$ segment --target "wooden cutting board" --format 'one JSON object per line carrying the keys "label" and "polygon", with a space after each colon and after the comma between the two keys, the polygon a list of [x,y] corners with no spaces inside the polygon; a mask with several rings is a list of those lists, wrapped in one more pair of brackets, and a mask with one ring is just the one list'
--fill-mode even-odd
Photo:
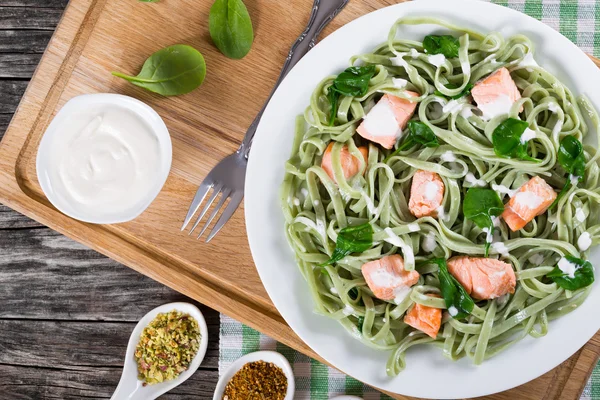
{"label": "wooden cutting board", "polygon": [[[250,254],[241,207],[219,235],[208,245],[178,230],[198,186],[208,172],[219,160],[236,150],[245,132],[274,84],[291,44],[306,24],[313,0],[246,0],[254,24],[256,37],[251,53],[242,60],[230,60],[220,54],[210,41],[207,24],[211,0],[165,0],[148,4],[133,0],[71,0],[9,128],[0,146],[0,202],[128,266],[315,358],[320,359],[289,328],[272,304],[259,279]],[[147,211],[134,221],[125,224],[101,226],[82,223],[64,216],[51,206],[43,194],[36,177],[35,158],[40,139],[51,119],[64,103],[75,95],[98,92],[116,92],[136,97],[152,106],[165,120],[173,139],[173,168],[164,189]],[[135,75],[147,56],[158,49],[176,43],[187,43],[200,50],[206,58],[208,73],[202,88],[184,96],[164,99],[111,76],[112,69]],[[600,354],[600,333],[563,364],[540,378],[513,390],[487,397],[491,399],[577,399]],[[325,31],[325,35],[363,14],[397,2],[392,0],[351,0],[349,4]]]}

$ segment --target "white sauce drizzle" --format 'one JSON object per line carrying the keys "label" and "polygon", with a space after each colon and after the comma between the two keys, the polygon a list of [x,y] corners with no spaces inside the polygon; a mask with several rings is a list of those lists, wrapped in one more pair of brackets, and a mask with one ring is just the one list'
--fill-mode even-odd
{"label": "white sauce drizzle", "polygon": [[460,114],[463,118],[467,119],[473,115],[473,113],[470,107],[465,107],[461,110]]}
{"label": "white sauce drizzle", "polygon": [[518,190],[513,190],[503,185],[500,185],[492,184],[492,188],[493,190],[502,194],[508,194],[511,198],[515,196],[515,195]]}
{"label": "white sauce drizzle", "polygon": [[450,306],[448,309],[449,314],[453,317],[456,317],[454,316],[458,315],[458,311],[455,306]]}
{"label": "white sauce drizzle", "polygon": [[425,186],[425,191],[424,195],[427,200],[434,200],[437,195],[439,190],[439,186],[436,182],[428,181]]}
{"label": "white sauce drizzle", "polygon": [[400,89],[406,87],[406,86],[408,82],[407,80],[400,78],[393,78],[392,80],[394,87]]}
{"label": "white sauce drizzle", "polygon": [[548,105],[548,110],[554,113],[558,113],[560,107],[557,103],[553,102],[549,102]]}
{"label": "white sauce drizzle", "polygon": [[395,304],[399,304],[411,293],[412,289],[407,286],[403,285],[396,288],[395,287],[394,294],[394,302]]}
{"label": "white sauce drizzle", "polygon": [[531,192],[518,192],[515,196],[515,202],[530,209],[535,209],[539,207],[543,202],[543,198]]}
{"label": "white sauce drizzle", "polygon": [[509,251],[505,244],[502,242],[495,242],[497,243],[492,243],[491,246],[496,252],[504,256],[505,256],[509,255]]}
{"label": "white sauce drizzle", "polygon": [[443,64],[446,60],[446,57],[442,54],[436,54],[434,55],[429,55],[428,58],[429,63],[430,63],[435,66],[438,67]]}
{"label": "white sauce drizzle", "polygon": [[393,232],[391,228],[387,227],[383,230],[388,236],[383,240],[397,247],[400,247],[404,245],[404,242]]}
{"label": "white sauce drizzle", "polygon": [[454,153],[451,151],[447,151],[441,155],[440,158],[442,161],[447,162],[452,162],[456,161],[456,157]]}
{"label": "white sauce drizzle", "polygon": [[461,111],[465,107],[466,103],[461,103],[456,100],[452,100],[442,107],[444,108],[442,109],[443,113],[449,113],[453,115],[456,114]]}
{"label": "white sauce drizzle", "polygon": [[389,102],[385,98],[383,101],[379,101],[369,112],[364,118],[364,125],[369,134],[375,137],[401,137],[402,131],[399,126],[392,108]]}
{"label": "white sauce drizzle", "polygon": [[569,175],[570,183],[574,186],[576,186],[579,182],[580,177],[572,174]]}
{"label": "white sauce drizzle", "polygon": [[430,253],[434,251],[437,246],[436,238],[434,232],[429,232],[423,239],[422,246],[423,250]]}
{"label": "white sauce drizzle", "polygon": [[419,53],[415,48],[411,48],[409,53],[412,58],[415,59],[419,57]]}
{"label": "white sauce drizzle", "polygon": [[351,306],[347,305],[346,305],[343,310],[343,314],[347,316],[353,315],[355,311]]}
{"label": "white sauce drizzle", "polygon": [[473,187],[483,187],[487,186],[487,182],[486,181],[481,179],[477,179],[473,173],[469,172],[470,173],[467,173],[465,177],[465,181],[471,185]]}
{"label": "white sauce drizzle", "polygon": [[408,63],[403,59],[404,53],[399,53],[396,57],[390,58],[390,62],[391,62],[393,66],[398,66],[403,67],[406,69],[408,67]]}
{"label": "white sauce drizzle", "polygon": [[533,56],[533,53],[529,52],[527,53],[526,53],[523,59],[519,62],[518,66],[521,67],[539,67],[539,65],[535,60]]}
{"label": "white sauce drizzle", "polygon": [[337,289],[335,287],[331,287],[330,290],[331,293],[335,295],[339,294],[338,293]]}
{"label": "white sauce drizzle", "polygon": [[527,143],[529,140],[534,139],[538,136],[537,135],[536,131],[526,128],[522,135],[520,139],[520,143],[523,144]]}
{"label": "white sauce drizzle", "polygon": [[592,243],[591,235],[587,232],[583,232],[579,237],[577,243],[578,247],[580,251],[584,251],[588,250]]}
{"label": "white sauce drizzle", "polygon": [[575,217],[579,222],[584,222],[586,218],[585,211],[584,213],[583,209],[578,207],[576,210]]}
{"label": "white sauce drizzle", "polygon": [[420,231],[420,228],[418,224],[416,223],[410,223],[412,224],[408,224],[407,226],[410,232],[416,232]]}
{"label": "white sauce drizzle", "polygon": [[488,120],[500,115],[508,114],[514,102],[512,101],[510,97],[504,94],[499,94],[494,101],[484,104],[478,104],[478,108],[482,111],[482,118]]}
{"label": "white sauce drizzle", "polygon": [[575,264],[566,259],[566,258],[562,257],[558,262],[558,266],[560,270],[566,274],[571,278],[575,278],[575,272],[578,268],[579,267]]}

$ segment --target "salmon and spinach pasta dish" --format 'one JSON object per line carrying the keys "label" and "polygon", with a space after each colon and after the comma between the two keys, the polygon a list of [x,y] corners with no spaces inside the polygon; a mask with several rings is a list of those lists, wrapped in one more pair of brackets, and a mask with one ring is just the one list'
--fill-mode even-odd
{"label": "salmon and spinach pasta dish", "polygon": [[[594,280],[594,269],[589,260],[591,246],[600,240],[599,204],[600,200],[598,153],[594,145],[598,139],[598,115],[585,96],[576,97],[566,85],[537,63],[535,49],[529,37],[473,32],[436,19],[413,17],[398,20],[391,29],[387,40],[371,52],[351,57],[348,68],[322,80],[314,91],[304,114],[298,117],[291,156],[285,166],[285,177],[280,194],[286,223],[285,231],[318,313],[333,318],[365,345],[390,353],[386,374],[394,377],[404,369],[406,352],[414,345],[436,345],[451,360],[469,357],[477,365],[526,337],[542,338],[552,327],[551,321],[576,309],[588,296]],[[421,41],[402,39],[399,31],[404,25],[437,24],[450,34],[424,36]]]}

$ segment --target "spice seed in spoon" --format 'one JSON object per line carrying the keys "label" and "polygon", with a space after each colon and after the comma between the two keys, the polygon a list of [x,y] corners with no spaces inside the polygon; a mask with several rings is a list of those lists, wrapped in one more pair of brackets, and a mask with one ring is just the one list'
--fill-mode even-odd
{"label": "spice seed in spoon", "polygon": [[288,384],[286,376],[282,369],[272,363],[268,363],[264,361],[257,361],[245,364],[231,379],[226,386],[222,400],[261,400],[265,399],[274,400],[283,400],[286,396]]}

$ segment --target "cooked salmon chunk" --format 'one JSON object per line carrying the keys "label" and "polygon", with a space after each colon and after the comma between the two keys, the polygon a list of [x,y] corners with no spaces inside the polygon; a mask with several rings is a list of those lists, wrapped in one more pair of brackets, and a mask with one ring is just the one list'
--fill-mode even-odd
{"label": "cooked salmon chunk", "polygon": [[[417,103],[392,95],[386,93],[364,118],[357,131],[363,138],[379,144],[387,149],[393,148],[397,141],[401,136],[403,130],[414,113]],[[409,91],[404,92],[409,96],[418,97],[419,94]]]}
{"label": "cooked salmon chunk", "polygon": [[479,257],[458,256],[452,258],[447,262],[448,270],[459,282],[472,297],[479,300],[496,298],[508,293],[514,293],[516,284],[516,277],[511,264],[496,259]]}
{"label": "cooked salmon chunk", "polygon": [[377,260],[365,263],[361,268],[362,274],[368,286],[377,298],[387,301],[392,300],[399,302],[408,294],[410,287],[417,283],[419,277],[419,273],[415,271],[405,271],[403,258],[399,255],[390,255]]}
{"label": "cooked salmon chunk", "polygon": [[486,78],[476,84],[472,89],[471,93],[478,107],[482,111],[484,119],[490,119],[499,115],[507,114],[514,103],[522,97],[515,83],[511,77],[509,72],[504,66]]}
{"label": "cooked salmon chunk", "polygon": [[543,214],[554,201],[558,195],[551,186],[547,184],[545,180],[537,176],[535,176],[522,186],[510,200],[506,205],[502,217],[513,232],[521,229],[537,216]]}
{"label": "cooked salmon chunk", "polygon": [[[442,310],[440,309],[426,306],[416,303],[408,313],[404,316],[404,322],[408,325],[425,333],[435,339],[441,326],[442,314]],[[436,295],[430,295],[434,297],[440,297]]]}
{"label": "cooked salmon chunk", "polygon": [[[349,179],[354,176],[359,172],[360,164],[360,160],[351,154],[347,146],[345,144],[340,151],[340,160],[345,179]],[[321,166],[333,181],[337,183],[333,170],[332,161],[332,157],[331,155],[334,142],[331,142],[326,149],[323,156]],[[361,153],[365,162],[366,162],[368,155],[368,149],[365,147],[358,147],[358,149]]]}
{"label": "cooked salmon chunk", "polygon": [[438,174],[433,172],[422,170],[418,170],[414,175],[412,181],[409,203],[409,210],[415,217],[420,218],[426,216],[436,216],[438,207],[440,207],[443,199],[445,186],[442,180]]}

